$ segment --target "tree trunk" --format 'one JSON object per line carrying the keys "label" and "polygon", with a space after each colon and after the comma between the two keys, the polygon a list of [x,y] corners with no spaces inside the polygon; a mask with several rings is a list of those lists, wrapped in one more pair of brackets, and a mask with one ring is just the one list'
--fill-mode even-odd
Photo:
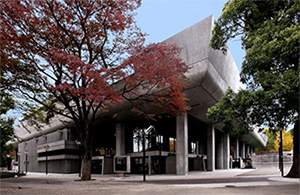
{"label": "tree trunk", "polygon": [[81,180],[84,181],[91,180],[91,165],[92,159],[90,158],[91,159],[87,158],[83,158],[82,169]]}
{"label": "tree trunk", "polygon": [[285,177],[298,178],[299,178],[299,171],[300,173],[299,166],[299,120],[297,120],[294,127],[293,144],[293,164],[289,172]]}
{"label": "tree trunk", "polygon": [[81,180],[84,181],[91,180],[91,172],[92,154],[92,141],[90,133],[89,127],[87,124],[82,133],[81,140],[83,144],[83,152],[82,169]]}

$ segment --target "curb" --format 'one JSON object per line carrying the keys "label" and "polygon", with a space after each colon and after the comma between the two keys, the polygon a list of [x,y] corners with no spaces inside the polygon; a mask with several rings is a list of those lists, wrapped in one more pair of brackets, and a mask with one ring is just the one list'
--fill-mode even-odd
{"label": "curb", "polygon": [[287,182],[296,183],[300,183],[300,182],[299,178],[286,178],[281,176],[277,176],[275,177],[269,177],[268,180],[275,181]]}

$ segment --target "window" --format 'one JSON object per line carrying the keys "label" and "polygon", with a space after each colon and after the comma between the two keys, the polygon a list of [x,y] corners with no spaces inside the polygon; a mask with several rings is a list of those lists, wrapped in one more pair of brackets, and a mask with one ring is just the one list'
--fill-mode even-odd
{"label": "window", "polygon": [[[143,139],[141,134],[139,133],[134,133],[133,136],[133,152],[142,152],[143,150]],[[147,150],[150,146],[151,148],[151,143],[149,143],[149,141],[146,137],[145,140],[145,150]]]}
{"label": "window", "polygon": [[195,142],[191,142],[191,152],[192,154],[196,154],[196,143]]}
{"label": "window", "polygon": [[177,143],[175,138],[170,137],[169,140],[169,144],[170,152],[176,152],[176,147]]}
{"label": "window", "polygon": [[142,141],[139,133],[134,133],[133,136],[133,150],[134,152],[138,152],[142,151]]}
{"label": "window", "polygon": [[161,135],[157,135],[156,138],[156,143],[157,143],[160,144],[158,143],[163,144],[163,136]]}

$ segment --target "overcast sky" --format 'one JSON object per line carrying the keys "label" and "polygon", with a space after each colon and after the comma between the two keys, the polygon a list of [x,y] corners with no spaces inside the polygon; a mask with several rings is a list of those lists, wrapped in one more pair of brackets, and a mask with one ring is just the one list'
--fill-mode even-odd
{"label": "overcast sky", "polygon": [[[142,31],[148,33],[147,42],[149,43],[160,42],[174,35],[192,25],[206,18],[212,14],[216,20],[221,14],[223,6],[228,0],[142,0],[142,6],[138,9],[138,13],[136,17],[137,22],[139,27],[141,27]],[[229,48],[237,65],[240,71],[242,61],[244,56],[244,52],[241,48],[240,41],[233,41],[229,43]]]}

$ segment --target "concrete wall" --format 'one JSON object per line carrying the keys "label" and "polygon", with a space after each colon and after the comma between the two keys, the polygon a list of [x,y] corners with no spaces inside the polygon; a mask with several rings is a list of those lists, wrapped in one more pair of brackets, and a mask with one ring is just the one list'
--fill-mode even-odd
{"label": "concrete wall", "polygon": [[[254,167],[270,166],[274,167],[275,166],[279,166],[279,154],[277,153],[264,153],[262,154],[253,154],[252,157],[252,163]],[[293,156],[286,153],[284,153],[283,157],[284,165],[289,166],[293,163]]]}
{"label": "concrete wall", "polygon": [[176,156],[169,156],[167,157],[166,158],[166,173],[169,174],[175,174],[176,172]]}
{"label": "concrete wall", "polygon": [[[58,160],[48,161],[48,173],[78,173],[79,171],[79,160],[70,160],[67,159],[63,160]],[[38,163],[39,164],[38,166],[39,170],[37,171],[31,171],[34,172],[46,172],[46,161],[43,161]]]}
{"label": "concrete wall", "polygon": [[[72,135],[68,129],[63,129],[41,136],[22,142],[18,144],[18,154],[20,157],[19,161],[19,165],[20,171],[25,172],[25,171],[30,172],[46,172],[46,149],[44,149],[44,146],[48,146],[48,154],[49,152],[61,149],[72,149],[77,150],[76,144],[72,141],[68,141]],[[64,154],[53,156],[47,155],[48,172],[59,173],[65,173],[78,172],[79,162],[79,155],[73,155]],[[25,159],[27,154],[27,160]],[[27,163],[27,169],[25,168]]]}

